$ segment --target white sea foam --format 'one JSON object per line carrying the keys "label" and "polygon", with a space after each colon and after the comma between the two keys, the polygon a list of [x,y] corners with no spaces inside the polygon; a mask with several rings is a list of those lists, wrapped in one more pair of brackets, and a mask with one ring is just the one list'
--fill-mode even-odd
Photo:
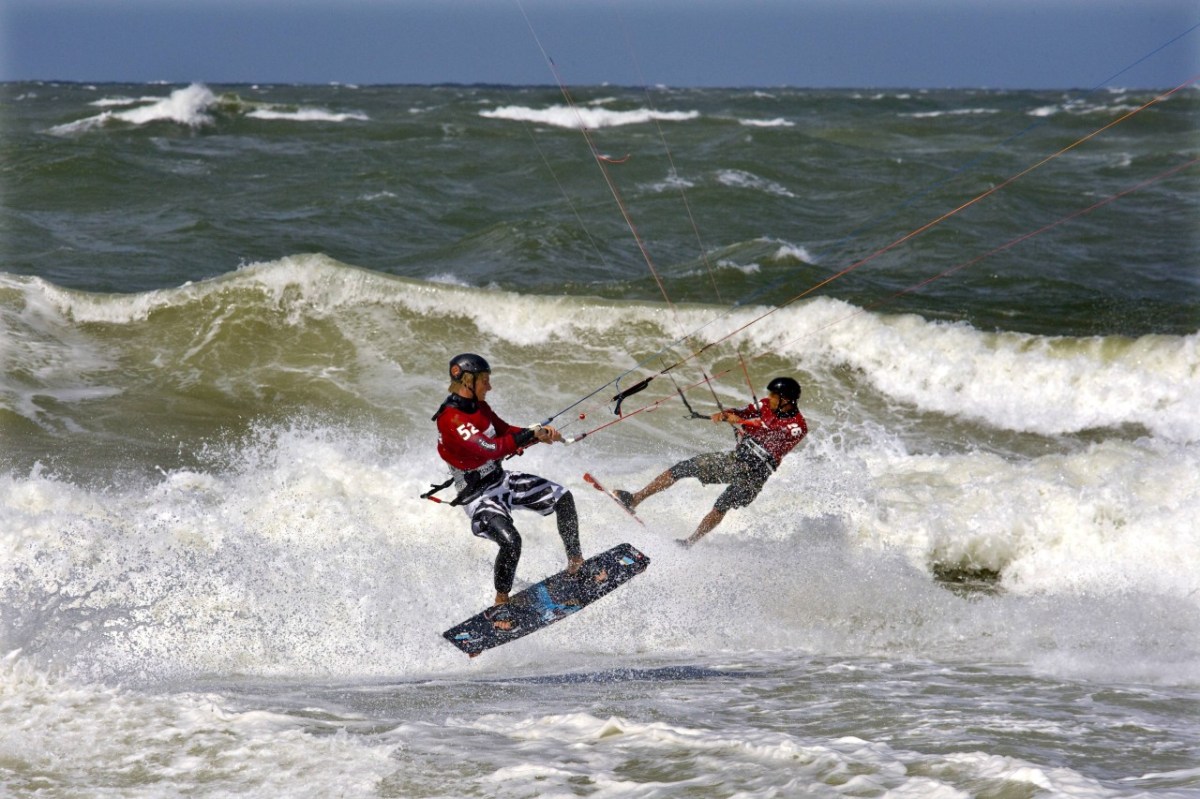
{"label": "white sea foam", "polygon": [[[654,560],[654,580],[639,578],[622,591],[624,599],[588,610],[591,641],[571,640],[571,650],[622,653],[796,647],[845,655],[886,650],[895,655],[1033,662],[1051,649],[1072,659],[1076,675],[1135,664],[1142,679],[1186,682],[1200,675],[1176,664],[1181,636],[1197,640],[1193,563],[1200,549],[1186,520],[1196,514],[1200,492],[1173,492],[1170,507],[1154,512],[1162,496],[1149,490],[1157,479],[1177,480],[1197,467],[1194,457],[1176,463],[1112,446],[1066,458],[1005,463],[985,454],[943,458],[880,453],[881,437],[826,457],[835,420],[813,415],[814,443],[787,461],[749,513],[734,513],[701,547],[685,554],[669,541],[688,533],[715,492],[690,482],[647,502],[639,511],[656,532],[636,541]],[[469,535],[462,511],[417,496],[443,472],[425,429],[396,430],[394,443],[354,431],[312,426],[267,430],[237,445],[241,464],[231,472],[171,472],[152,485],[101,490],[71,485],[44,473],[0,476],[0,529],[7,560],[4,641],[89,679],[162,679],[201,673],[321,675],[333,674],[456,673],[468,667],[452,648],[428,647],[426,624],[441,630],[487,601],[494,547]],[[587,550],[603,549],[636,532],[617,510],[571,477],[602,455],[592,445],[534,450],[522,457],[521,469],[560,477],[579,496]],[[926,563],[965,554],[977,565],[1004,564],[1010,597],[967,608],[927,578]],[[612,483],[636,486],[662,469],[670,454],[645,452],[645,439],[627,427],[606,444],[627,454],[604,456]],[[552,522],[527,513],[517,519],[527,540],[519,579],[555,571],[564,559]],[[558,626],[499,656],[523,664],[565,645],[572,631]],[[713,595],[710,574],[721,571],[757,575],[752,591]],[[622,607],[642,607],[638,629],[621,628]],[[1140,635],[1111,637],[1114,624],[1138,624]],[[519,402],[497,396],[497,407],[510,415]],[[414,386],[415,397],[437,392],[437,385]],[[738,625],[713,624],[712,619],[737,617]],[[1106,639],[1104,652],[1093,652],[1097,635]],[[1149,469],[1136,483],[1120,481]]]}
{"label": "white sea foam", "polygon": [[[968,326],[932,323],[914,316],[885,317],[856,313],[852,319],[830,320],[831,326],[813,334],[817,349],[844,359],[887,396],[928,411],[977,420],[1001,429],[1051,435],[1136,424],[1169,441],[1200,442],[1200,333],[1187,336],[1145,336],[1134,340],[1115,337],[1080,339],[1048,338],[1016,333],[983,333]],[[813,351],[814,339],[806,336],[809,353]]]}
{"label": "white sea foam", "polygon": [[49,413],[46,408],[49,403],[61,409],[76,407],[79,403],[120,394],[121,390],[104,376],[117,369],[118,357],[111,349],[82,333],[62,313],[61,295],[58,290],[40,279],[2,275],[0,279],[0,288],[18,291],[25,296],[19,307],[4,306],[0,311],[0,329],[3,333],[0,353],[0,408],[6,408],[39,425],[73,431],[80,429],[70,412]]}
{"label": "white sea foam", "polygon": [[[42,442],[61,443],[38,464],[0,473],[0,655],[0,794],[237,797],[572,795],[670,797],[681,795],[963,797],[967,796],[1194,797],[1199,786],[1191,705],[1200,678],[1195,411],[1196,349],[1190,336],[1075,338],[997,334],[818,299],[777,310],[699,305],[530,296],[445,282],[402,280],[301,255],[173,289],[121,296],[82,293],[7,274],[0,285],[0,453],[27,464]],[[732,333],[700,356],[727,406],[750,401],[735,354],[744,352],[755,388],[779,372],[801,376],[811,435],[772,478],[751,508],[733,512],[700,546],[683,552],[670,541],[689,533],[721,489],[686,481],[642,506],[643,529],[578,477],[586,468],[614,487],[638,488],[680,457],[733,446],[729,428],[688,419],[666,375],[626,402],[626,411],[670,400],[569,446],[535,447],[509,464],[560,480],[575,492],[588,553],[627,539],[652,556],[648,573],[574,618],[468,662],[438,634],[491,600],[492,544],[471,536],[461,510],[418,499],[442,474],[428,417],[445,391],[445,357],[459,348],[481,348],[496,365],[494,406],[515,423],[543,419],[645,357],[650,363],[622,385],[661,368],[660,346],[697,328],[682,355]],[[563,565],[553,519],[517,514],[524,541],[520,586]],[[804,247],[766,238],[718,252],[734,261],[749,250],[767,272],[804,271]],[[930,577],[933,564],[1000,569],[998,592],[957,596]],[[608,390],[554,421],[575,433],[615,420]],[[696,362],[672,370],[700,412],[714,408]],[[157,440],[132,476],[101,461],[126,458],[140,435]],[[215,425],[182,426],[196,409],[228,414]],[[219,121],[253,107],[235,102],[210,111]],[[253,130],[301,126],[258,120]]]}
{"label": "white sea foam", "polygon": [[749,127],[773,128],[788,127],[795,127],[795,122],[781,118],[776,118],[769,120],[747,119],[738,119],[739,124]]}
{"label": "white sea foam", "polygon": [[[969,621],[1005,638],[1004,658],[1028,658],[1040,646],[1008,629],[1010,614],[1033,614],[1025,623],[1056,640],[1079,671],[1098,667],[1086,644],[1096,632],[1080,615],[1101,596],[1114,614],[1148,614],[1167,639],[1177,615],[1156,610],[1194,604],[1200,544],[1190,522],[1200,511],[1200,457],[1186,431],[1197,429],[1196,406],[1184,379],[1197,362],[1194,338],[1059,341],[859,312],[843,302],[819,299],[764,316],[766,309],[742,308],[714,321],[714,309],[681,305],[672,323],[655,303],[608,304],[582,298],[529,297],[488,290],[488,312],[470,334],[492,352],[562,351],[563,364],[536,370],[543,389],[534,403],[519,401],[498,375],[497,408],[541,418],[631,361],[629,330],[657,343],[674,323],[711,341],[749,325],[738,346],[794,359],[807,372],[811,440],[784,464],[749,514],[733,514],[694,558],[717,558],[727,567],[765,575],[782,547],[806,564],[804,589],[764,578],[760,589],[775,600],[752,612],[735,642],[727,629],[713,630],[714,642],[755,648],[767,627],[776,643],[867,652],[907,624],[904,616],[940,596],[924,574],[932,561],[1000,570],[1011,596],[1060,596],[1047,607],[985,607]],[[54,598],[30,597],[27,607],[69,606],[98,585],[113,586],[105,605],[130,627],[117,646],[94,641],[77,655],[98,674],[133,668],[304,673],[443,667],[401,629],[389,629],[386,652],[371,645],[392,608],[425,601],[427,586],[451,579],[460,605],[443,608],[446,623],[476,602],[490,550],[460,530],[459,512],[416,499],[441,472],[420,409],[443,388],[438,374],[412,374],[406,348],[393,354],[401,368],[371,368],[351,392],[413,409],[412,418],[390,432],[405,454],[398,458],[371,436],[325,428],[270,430],[238,447],[243,465],[233,473],[173,472],[149,490],[137,485],[101,496],[39,472],[8,476],[0,512],[8,552],[34,552],[54,540],[58,558],[29,564],[37,585],[58,585]],[[367,340],[375,307],[408,324],[461,314],[481,290],[387,278],[313,256],[299,256],[175,290],[122,298],[60,292],[45,295],[41,315],[114,323],[147,318],[154,309],[255,292],[290,318],[335,319],[366,350],[388,351],[388,342]],[[836,387],[848,369],[886,400],[1017,433],[1039,427],[1055,435],[1104,423],[1144,425],[1154,436],[1140,441],[1114,438],[1042,454],[1015,456],[978,448],[936,453],[865,416],[853,394],[839,398]],[[564,476],[582,471],[579,459],[612,459],[608,471],[625,486],[647,482],[673,458],[715,443],[713,437],[672,412],[640,415],[584,445],[530,452],[521,466]],[[689,485],[647,503],[643,514],[665,538],[687,535],[713,490]],[[48,628],[39,618],[29,641],[18,622],[10,638],[74,653],[96,619],[67,615]],[[679,605],[624,645],[695,646],[694,635],[680,637],[678,619],[710,607]],[[958,620],[901,633],[919,652],[958,651]],[[656,548],[652,556],[683,597],[705,589],[684,561]],[[552,531],[527,555],[532,572],[551,570],[560,557]],[[819,632],[775,608],[804,607],[829,624]],[[878,619],[878,626],[851,624],[836,642],[814,640],[842,628],[838,618]],[[449,579],[430,570],[446,560],[472,565]],[[622,531],[603,524],[588,529],[595,547]],[[1157,670],[1141,653],[1139,671],[1179,680],[1175,666]],[[837,576],[856,580],[855,602],[848,603]],[[998,643],[991,638],[976,657],[994,657]]]}
{"label": "white sea foam", "polygon": [[159,121],[170,121],[193,128],[209,125],[213,121],[209,111],[217,98],[206,86],[195,84],[173,91],[167,98],[146,98],[150,102],[122,111],[105,111],[99,115],[53,127],[49,132],[58,135],[83,133],[115,121],[136,125],[143,125]]}
{"label": "white sea foam", "polygon": [[[194,691],[140,692],[46,676],[16,655],[0,661],[0,721],[19,732],[0,741],[7,765],[0,786],[21,794],[29,785],[120,786],[114,796],[159,797],[163,785],[198,796],[376,796],[386,787],[401,795],[461,796],[507,794],[568,797],[583,783],[600,796],[661,798],[710,793],[715,782],[747,799],[767,799],[787,795],[873,795],[954,799],[979,793],[1025,795],[1038,791],[1073,797],[1161,796],[1182,799],[1193,780],[1185,769],[1103,782],[1062,764],[1038,762],[1039,747],[1023,746],[1022,757],[988,752],[993,738],[976,732],[969,748],[947,745],[962,725],[978,723],[1056,740],[1088,735],[1092,749],[1109,745],[1112,705],[1083,686],[1071,689],[1086,698],[1059,723],[1028,715],[1023,706],[1058,698],[1052,695],[1006,695],[1002,676],[990,684],[987,667],[974,667],[964,685],[983,684],[969,697],[940,695],[949,669],[908,669],[892,677],[890,664],[862,661],[780,663],[765,670],[687,668],[655,680],[651,668],[610,685],[514,679],[495,682],[494,674],[511,674],[512,666],[478,665],[472,679],[312,685],[281,683],[263,698]],[[439,767],[464,749],[471,752],[470,768]],[[854,726],[815,722],[811,715],[847,717]],[[1137,728],[1143,718],[1122,714],[1123,726]],[[1120,691],[1153,705],[1154,694]],[[955,703],[966,700],[985,705],[976,713]],[[908,701],[895,723],[893,706]],[[1146,728],[1143,735],[1153,740],[1161,730]],[[1005,702],[1003,713],[987,711]]]}
{"label": "white sea foam", "polygon": [[149,96],[143,96],[139,98],[127,97],[115,97],[103,98],[93,101],[87,104],[96,107],[112,107],[127,106],[142,103],[156,103],[160,101],[161,97]]}
{"label": "white sea foam", "polygon": [[75,786],[86,794],[149,798],[163,795],[163,785],[171,785],[170,793],[209,795],[214,785],[235,786],[230,793],[257,797],[311,795],[367,796],[378,782],[396,769],[387,748],[373,747],[368,740],[335,733],[339,726],[328,725],[329,735],[305,734],[312,723],[300,717],[259,710],[240,710],[216,695],[181,693],[170,695],[143,694],[45,675],[17,651],[0,660],[0,725],[12,734],[4,735],[0,747],[6,766],[0,785],[19,796],[35,785],[34,793],[45,792],[51,786]]}
{"label": "white sea foam", "polygon": [[[805,247],[774,239],[763,238],[756,241],[769,246],[776,246],[775,252],[769,257],[774,261],[785,263],[797,262],[809,264],[818,262]],[[723,267],[735,269],[746,274],[753,274],[761,272],[763,265],[755,261],[743,263],[730,258],[720,258],[717,263]]]}
{"label": "white sea foam", "polygon": [[649,185],[648,190],[654,192],[679,191],[694,188],[694,182],[680,176],[676,172],[672,171],[666,179]]}
{"label": "white sea foam", "polygon": [[749,189],[788,198],[796,198],[795,194],[785,187],[778,183],[754,174],[744,170],[730,169],[718,171],[717,180],[724,185],[740,189]]}
{"label": "white sea foam", "polygon": [[1064,113],[1077,116],[1090,115],[1120,115],[1136,110],[1141,105],[1130,103],[1111,104],[1091,102],[1085,99],[1077,99],[1075,100],[1067,100],[1060,104],[1040,106],[1028,112],[1030,116],[1045,118]]}
{"label": "white sea foam", "polygon": [[761,272],[761,265],[757,263],[741,264],[729,259],[720,259],[718,263],[721,267],[734,269],[748,275],[755,274]]}
{"label": "white sea foam", "polygon": [[[7,341],[40,342],[35,350],[8,348],[9,362],[35,366],[46,393],[81,385],[127,390],[115,365],[128,358],[92,341],[80,325],[142,325],[170,307],[187,321],[190,308],[260,306],[287,325],[333,324],[357,353],[332,374],[319,362],[309,379],[398,412],[389,417],[389,444],[361,432],[326,427],[270,428],[234,448],[235,471],[173,472],[151,488],[135,485],[101,493],[57,480],[47,471],[7,476],[0,511],[5,551],[33,553],[54,542],[56,558],[29,562],[25,590],[57,585],[53,595],[28,596],[24,607],[71,607],[98,584],[130,633],[106,644],[80,632],[97,626],[97,617],[65,615],[55,624],[15,622],[8,639],[63,652],[104,675],[130,668],[307,673],[443,667],[401,629],[388,629],[386,652],[371,645],[392,609],[424,601],[427,586],[450,579],[461,604],[443,609],[447,622],[479,601],[479,579],[490,567],[488,546],[462,535],[459,512],[416,499],[442,470],[429,444],[428,406],[443,388],[440,360],[422,357],[424,337],[444,338],[448,319],[499,362],[495,406],[518,423],[546,417],[683,332],[716,344],[711,357],[743,351],[756,378],[778,369],[801,370],[811,439],[783,464],[749,514],[733,514],[693,557],[765,575],[782,552],[804,566],[804,587],[762,579],[762,608],[733,608],[749,622],[741,631],[713,630],[713,644],[758,647],[765,628],[777,644],[867,652],[898,635],[904,652],[959,654],[962,623],[991,630],[985,647],[969,656],[1032,660],[1047,635],[1061,652],[1053,668],[1085,674],[1120,660],[1145,681],[1197,679],[1189,666],[1174,663],[1180,613],[1196,615],[1200,475],[1197,336],[1077,339],[986,333],[961,325],[863,312],[841,301],[817,298],[779,310],[679,305],[671,315],[656,303],[607,303],[588,298],[540,297],[391,278],[315,256],[296,256],[172,290],[120,297],[68,292],[32,278],[7,278],[6,289],[24,292],[23,314],[5,317]],[[574,447],[539,448],[523,457],[522,467],[568,478],[598,458],[621,487],[642,485],[677,457],[730,442],[679,414],[673,388],[659,382],[627,403],[627,413],[657,398],[675,403],[635,417]],[[931,562],[999,570],[1011,599],[961,620],[906,626],[942,594],[927,579]],[[648,502],[643,513],[663,538],[687,535],[716,490],[689,484]],[[1162,650],[1091,653],[1097,630],[1088,617],[1100,600],[1111,615],[1154,628]],[[626,647],[693,647],[702,617],[679,629],[679,618],[713,609],[683,602],[625,642]],[[704,593],[704,579],[669,551],[655,549],[656,566],[684,597]],[[211,356],[218,329],[204,323],[186,337],[188,352],[161,353],[162,363],[192,364]],[[231,397],[256,395],[271,373],[221,370],[213,379]],[[532,572],[550,571],[561,556],[552,530],[531,522],[544,546],[529,547]],[[603,396],[559,419],[572,435],[612,415]],[[40,388],[7,383],[3,402],[29,412]],[[716,389],[732,404],[748,401],[742,381],[718,375]],[[622,533],[616,516],[588,526],[596,547]],[[477,565],[449,579],[430,570],[446,560]],[[795,606],[825,621],[818,628],[780,608]],[[537,397],[521,398],[512,386],[536,379]],[[60,395],[60,414],[93,400]],[[486,295],[487,315],[465,316]],[[1020,597],[1049,597],[1048,604],[1024,606]],[[854,601],[847,606],[845,580],[855,580]],[[1014,634],[1013,614],[1034,634]],[[351,576],[331,587],[328,569]],[[343,652],[345,634],[362,643]]]}
{"label": "white sea foam", "polygon": [[[1136,425],[1167,441],[1188,444],[1200,440],[1200,335],[1084,338],[1053,338],[1015,333],[986,333],[965,325],[931,322],[912,315],[890,316],[864,312],[843,302],[820,298],[780,310],[746,307],[727,312],[717,308],[678,308],[664,331],[661,307],[652,303],[605,304],[571,297],[527,297],[504,291],[487,291],[489,313],[472,321],[483,334],[519,347],[609,337],[629,325],[650,324],[669,340],[693,330],[714,342],[734,333],[729,343],[757,353],[776,352],[828,371],[852,368],[881,395],[925,413],[941,414],[1006,431],[1052,436]],[[305,255],[249,267],[233,274],[177,288],[130,295],[97,295],[66,291],[36,279],[10,278],[51,321],[58,313],[76,323],[144,321],[156,309],[182,306],[233,290],[249,292],[292,319],[346,317],[353,307],[392,306],[420,316],[458,316],[479,289],[403,280],[345,266],[325,257]],[[779,255],[809,260],[803,248],[781,242]]]}
{"label": "white sea foam", "polygon": [[318,108],[293,107],[263,102],[246,102],[232,96],[217,96],[204,84],[193,84],[173,91],[166,97],[117,98],[103,98],[89,104],[105,108],[133,106],[119,111],[107,110],[97,115],[53,127],[48,132],[57,135],[80,134],[115,123],[140,126],[158,122],[170,122],[196,129],[211,126],[215,123],[214,112],[219,106],[226,112],[263,120],[277,120],[307,122],[338,122],[367,120],[367,116],[358,112],[335,112]]}
{"label": "white sea foam", "polygon": [[334,112],[323,109],[313,108],[304,108],[290,109],[266,107],[258,107],[248,112],[246,116],[257,119],[270,120],[281,120],[301,122],[342,122],[350,120],[363,121],[370,119],[367,115],[355,112]]}
{"label": "white sea foam", "polygon": [[1001,113],[1000,109],[978,108],[966,108],[937,111],[917,112],[902,114],[899,116],[917,119],[933,119],[948,116],[966,116],[989,115]]}
{"label": "white sea foam", "polygon": [[[121,796],[157,796],[165,784],[200,795],[278,796],[375,795],[383,784],[412,795],[565,794],[584,781],[607,795],[665,796],[711,787],[714,773],[748,797],[850,792],[920,797],[1040,791],[1086,796],[1186,795],[1194,776],[1135,777],[1120,792],[1057,763],[1054,746],[1028,747],[1021,759],[982,737],[967,751],[944,744],[965,725],[1054,741],[1088,733],[1094,748],[1117,716],[1149,740],[1161,738],[1163,692],[1200,683],[1195,564],[1200,548],[1191,520],[1200,512],[1196,451],[1152,441],[1107,441],[1071,452],[1024,458],[979,451],[915,454],[897,432],[857,420],[827,397],[836,380],[821,372],[805,392],[812,438],[784,463],[749,511],[735,512],[697,548],[676,548],[720,489],[687,481],[641,506],[643,529],[577,477],[600,467],[609,485],[636,488],[680,455],[730,446],[726,431],[659,412],[647,428],[635,420],[572,446],[532,447],[513,466],[560,480],[575,492],[587,552],[629,540],[652,557],[649,571],[577,617],[468,662],[437,633],[490,602],[493,545],[471,535],[462,510],[419,499],[444,470],[433,450],[428,412],[444,387],[440,374],[385,377],[393,402],[416,409],[414,422],[381,429],[316,421],[263,425],[236,441],[207,444],[212,468],[171,470],[148,480],[101,486],[77,485],[44,469],[0,476],[0,652],[0,727],[19,733],[0,737],[0,791],[42,782],[81,787],[128,779]],[[577,306],[489,292],[489,301],[527,308],[491,328],[484,339],[503,349],[507,325],[556,321],[559,335],[576,334],[592,358],[617,358],[611,334],[661,323],[662,309],[648,304],[588,316]],[[519,365],[497,362],[495,408],[516,422],[576,390],[579,355],[559,354],[534,366],[540,391],[530,395],[512,385]],[[561,567],[564,555],[552,519],[518,513],[524,546],[517,587]],[[968,601],[932,583],[927,565],[938,560],[1003,568],[1002,594]],[[480,293],[436,286],[418,290],[431,316]],[[658,682],[621,674],[603,691],[605,664],[680,670]],[[470,750],[471,769],[443,768],[448,753]],[[707,676],[690,665],[715,659],[729,676]],[[954,662],[968,664],[957,688],[947,688]],[[1155,685],[1110,691],[1104,681]],[[397,287],[389,281],[374,287],[376,300]],[[312,287],[310,302],[334,296]]]}
{"label": "white sea foam", "polygon": [[1189,599],[1200,586],[1195,575],[1174,565],[1200,559],[1200,536],[1191,533],[1189,519],[1200,511],[1200,454],[1195,447],[1110,441],[1073,453],[1018,459],[980,452],[922,455],[883,447],[859,454],[874,491],[871,501],[852,511],[854,534],[875,545],[905,549],[916,564],[922,561],[969,565],[1004,573],[1007,587],[1023,593],[1077,593],[1084,596],[1126,592],[1145,592]]}
{"label": "white sea foam", "polygon": [[637,109],[621,111],[595,107],[585,107],[553,106],[542,109],[511,105],[480,112],[480,116],[490,119],[529,122],[571,129],[586,128],[593,129],[640,124],[656,121],[681,122],[699,118],[699,111],[661,111],[650,109]]}
{"label": "white sea foam", "polygon": [[[800,261],[804,263],[813,264],[818,263],[817,259],[805,247],[787,242],[783,241],[778,241],[779,247],[775,254],[775,258],[780,260],[787,259],[792,259]],[[763,240],[773,242],[776,240]]]}

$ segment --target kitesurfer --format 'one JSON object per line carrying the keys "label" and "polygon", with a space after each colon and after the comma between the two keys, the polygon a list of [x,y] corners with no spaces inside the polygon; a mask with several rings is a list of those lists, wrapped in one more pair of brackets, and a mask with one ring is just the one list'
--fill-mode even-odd
{"label": "kitesurfer", "polygon": [[682,478],[695,477],[703,484],[726,484],[727,488],[718,497],[711,511],[703,517],[694,533],[678,542],[688,548],[713,530],[730,509],[744,507],[753,501],[785,456],[803,440],[808,431],[807,424],[797,405],[801,394],[801,385],[793,377],[779,376],[767,385],[768,397],[739,410],[723,410],[709,417],[715,422],[727,422],[738,426],[741,434],[733,451],[706,453],[675,464],[637,492],[613,491],[614,495],[632,511],[646,499],[670,487]]}
{"label": "kitesurfer", "polygon": [[486,613],[499,630],[513,630],[514,621],[507,605],[521,551],[522,539],[511,519],[512,508],[534,511],[544,516],[555,513],[558,531],[566,549],[568,574],[577,573],[583,564],[576,507],[571,492],[555,482],[536,475],[504,470],[500,461],[534,443],[562,442],[561,434],[552,426],[515,427],[501,419],[485,400],[490,388],[491,367],[481,355],[463,352],[449,362],[450,392],[433,417],[438,429],[437,452],[448,465],[458,494],[451,504],[462,505],[470,521],[472,534],[495,542],[500,548],[494,564],[495,605]]}

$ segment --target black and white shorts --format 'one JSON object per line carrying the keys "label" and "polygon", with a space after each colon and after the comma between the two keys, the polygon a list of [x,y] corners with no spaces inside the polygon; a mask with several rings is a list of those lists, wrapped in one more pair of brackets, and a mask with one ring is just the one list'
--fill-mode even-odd
{"label": "black and white shorts", "polygon": [[514,472],[505,472],[500,480],[486,489],[477,497],[462,506],[471,520],[472,534],[489,539],[488,522],[497,515],[511,519],[511,510],[515,508],[533,511],[545,516],[553,513],[559,499],[566,493],[566,489],[559,484],[536,475]]}

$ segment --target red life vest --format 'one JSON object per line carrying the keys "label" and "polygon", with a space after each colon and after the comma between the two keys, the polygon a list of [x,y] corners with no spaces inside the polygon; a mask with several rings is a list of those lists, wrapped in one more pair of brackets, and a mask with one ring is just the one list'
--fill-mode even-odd
{"label": "red life vest", "polygon": [[499,417],[486,402],[466,400],[455,402],[453,394],[439,411],[436,420],[438,432],[437,450],[442,459],[454,468],[465,471],[478,469],[489,462],[499,460],[518,451],[519,447],[513,434],[524,429],[510,425]]}
{"label": "red life vest", "polygon": [[740,427],[745,437],[761,445],[774,461],[773,467],[777,467],[785,455],[801,442],[808,432],[806,420],[798,410],[788,416],[780,416],[769,407],[768,399],[764,398],[757,405],[751,404],[740,410],[733,411],[748,422]]}

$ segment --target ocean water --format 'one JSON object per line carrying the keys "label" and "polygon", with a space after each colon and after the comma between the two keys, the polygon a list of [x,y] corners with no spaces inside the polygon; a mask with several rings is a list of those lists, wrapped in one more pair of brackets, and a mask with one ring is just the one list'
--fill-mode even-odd
{"label": "ocean water", "polygon": [[[557,87],[244,86],[13,83],[0,86],[0,793],[16,796],[673,797],[1200,797],[1200,442],[1200,98],[1194,88],[1084,92],[709,90],[572,88],[569,104]],[[533,448],[508,465],[559,480],[576,494],[586,552],[629,540],[653,561],[631,584],[563,623],[469,661],[439,633],[489,603],[494,546],[471,536],[461,512],[418,496],[444,477],[429,418],[445,394],[447,358],[470,349],[494,364],[492,405],[515,424],[550,420],[576,443]],[[638,488],[677,459],[733,445],[728,428],[688,418],[680,392],[699,413],[749,403],[777,373],[797,376],[811,432],[756,499],[691,550],[678,549],[720,490],[684,482],[640,507],[643,528],[581,480],[589,470],[613,487]],[[525,543],[518,584],[532,583],[564,565],[552,520],[518,515]],[[653,377],[615,416],[612,395]]]}

